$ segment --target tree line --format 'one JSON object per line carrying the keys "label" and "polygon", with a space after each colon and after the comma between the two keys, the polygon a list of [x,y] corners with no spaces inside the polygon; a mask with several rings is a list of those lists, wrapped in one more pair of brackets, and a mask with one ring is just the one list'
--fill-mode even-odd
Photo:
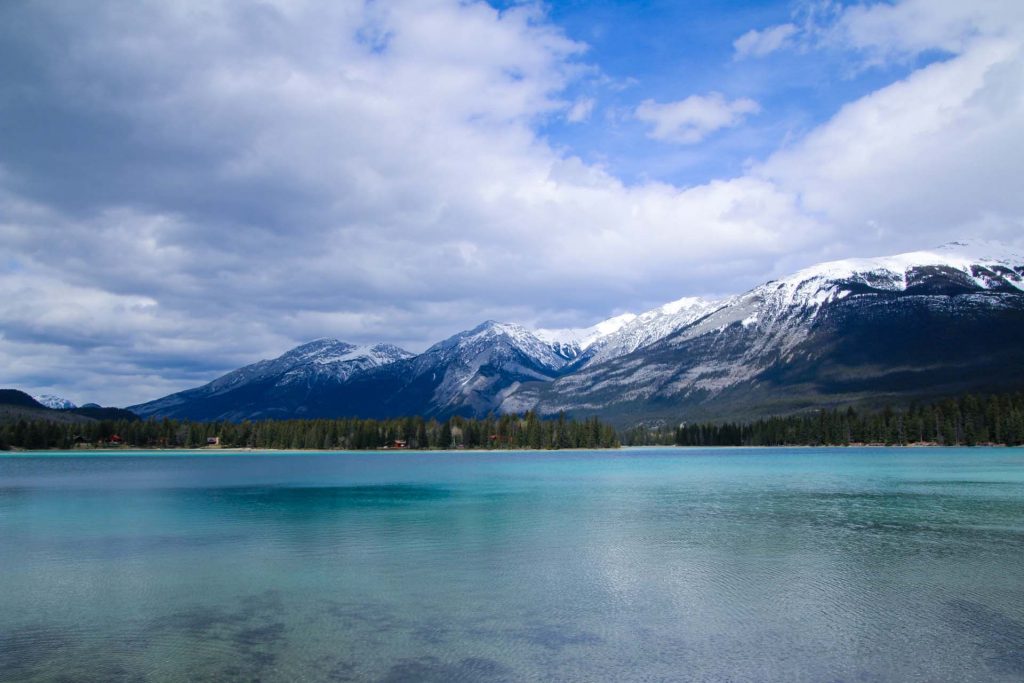
{"label": "tree line", "polygon": [[592,448],[617,448],[620,442],[614,429],[596,418],[572,421],[563,414],[553,419],[542,419],[534,411],[521,415],[490,416],[480,419],[453,417],[444,421],[414,417],[384,420],[356,419],[281,420],[196,422],[177,420],[103,420],[85,423],[65,424],[42,420],[21,420],[0,426],[0,448],[21,448],[30,450],[67,449],[82,446],[131,446],[143,448],[192,448],[206,446],[210,440],[216,440],[220,446],[265,449],[354,450],[386,448],[444,449],[458,448],[531,449]]}
{"label": "tree line", "polygon": [[750,422],[709,422],[687,423],[653,429],[639,427],[627,431],[621,438],[626,445],[736,446],[823,446],[868,444],[905,445],[915,443],[951,446],[972,446],[984,444],[1015,446],[1024,445],[1024,393],[982,396],[968,395],[927,404],[915,404],[904,409],[858,410],[852,408],[817,411],[783,417],[772,417]]}
{"label": "tree line", "polygon": [[412,417],[385,420],[343,419],[194,422],[179,420],[105,420],[68,424],[42,420],[19,420],[0,425],[0,449],[68,449],[80,445],[121,445],[145,448],[196,448],[216,438],[221,446],[261,449],[359,450],[398,447],[422,449],[480,448],[515,449],[613,448],[621,445],[737,446],[823,446],[869,444],[902,445],[921,443],[951,446],[971,446],[985,444],[1024,446],[1024,393],[983,396],[969,395],[900,409],[860,410],[853,408],[824,410],[746,422],[687,422],[655,428],[640,426],[619,433],[595,417],[577,421],[562,415],[550,420],[533,413],[476,419],[453,417],[444,421]]}

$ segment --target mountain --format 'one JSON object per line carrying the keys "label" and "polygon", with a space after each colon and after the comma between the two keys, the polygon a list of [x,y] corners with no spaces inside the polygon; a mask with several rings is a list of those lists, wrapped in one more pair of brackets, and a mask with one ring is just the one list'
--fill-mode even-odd
{"label": "mountain", "polygon": [[361,350],[337,340],[320,340],[299,347],[272,361],[265,361],[231,372],[209,384],[130,408],[142,416],[175,417],[202,420],[228,419],[235,420],[274,417],[325,417],[354,416],[378,418],[411,415],[446,417],[453,415],[483,415],[498,408],[507,395],[525,383],[550,381],[561,375],[579,354],[578,346],[544,340],[525,328],[515,324],[488,321],[471,330],[464,331],[434,345],[417,356],[393,347],[382,345]]}
{"label": "mountain", "polygon": [[652,344],[722,306],[724,302],[693,297],[687,297],[663,305],[640,314],[627,313],[608,319],[588,328],[576,329],[538,329],[533,331],[534,335],[554,348],[561,355],[570,360],[572,369],[578,369],[586,365],[600,363]]}
{"label": "mountain", "polygon": [[576,367],[601,363],[648,346],[696,321],[721,307],[725,302],[694,297],[687,297],[666,304],[638,315],[614,332],[595,341],[582,356],[583,363],[577,363]]}
{"label": "mountain", "polygon": [[58,396],[47,394],[32,396],[37,402],[48,408],[55,409],[71,409],[79,407],[76,404],[69,400]]}
{"label": "mountain", "polygon": [[0,389],[0,405],[13,406],[35,409],[45,409],[47,407],[25,392],[15,389]]}
{"label": "mountain", "polygon": [[319,339],[295,348],[273,360],[264,360],[228,373],[203,386],[173,394],[156,400],[128,408],[141,417],[170,417],[197,420],[231,420],[320,416],[314,407],[319,399],[355,376],[391,363],[412,357],[411,353],[391,344],[360,346],[332,339]]}
{"label": "mountain", "polygon": [[455,335],[416,355],[388,345],[359,347],[327,338],[302,345],[278,358],[241,368],[205,385],[131,408],[137,414],[207,420],[353,416],[366,417],[479,415],[535,409],[545,414],[597,415],[624,424],[650,419],[740,419],[836,405],[899,403],[966,392],[1024,388],[1024,257],[996,244],[953,243],[937,249],[872,259],[853,259],[819,264],[722,301],[686,297],[640,314],[623,314],[586,328],[529,330],[514,324],[491,321]]}
{"label": "mountain", "polygon": [[624,355],[592,363],[551,383],[526,385],[503,401],[503,411],[534,409],[549,415],[563,410],[577,415],[598,414],[623,424],[651,418],[743,418],[796,411],[819,406],[896,403],[969,391],[994,391],[1024,388],[1024,266],[1024,256],[989,243],[951,243],[935,250],[871,259],[853,259],[820,264],[755,288],[716,307],[663,338]]}
{"label": "mountain", "polygon": [[617,332],[637,318],[636,314],[627,313],[605,320],[587,328],[536,329],[532,331],[533,335],[553,349],[556,353],[570,361],[575,361],[579,359],[596,344]]}
{"label": "mountain", "polygon": [[525,383],[550,381],[562,374],[569,365],[573,355],[557,345],[541,339],[530,330],[515,324],[488,321],[471,330],[461,332],[431,347],[420,355],[354,378],[346,387],[342,414],[358,414],[368,417],[389,417],[411,415],[435,417],[484,415],[498,408],[506,396]]}
{"label": "mountain", "polygon": [[75,414],[62,410],[54,410],[45,406],[27,393],[14,389],[0,389],[0,424],[9,424],[21,421],[45,421],[61,423],[72,423],[93,422],[91,418]]}
{"label": "mountain", "polygon": [[541,339],[521,325],[488,321],[473,329],[456,334],[416,356],[393,346],[356,347],[334,340],[320,340],[298,347],[275,360],[265,361],[236,370],[204,386],[129,408],[143,417],[173,417],[199,420],[358,416],[363,417],[482,415],[498,408],[506,396],[524,383],[552,380],[563,373],[577,353]]}

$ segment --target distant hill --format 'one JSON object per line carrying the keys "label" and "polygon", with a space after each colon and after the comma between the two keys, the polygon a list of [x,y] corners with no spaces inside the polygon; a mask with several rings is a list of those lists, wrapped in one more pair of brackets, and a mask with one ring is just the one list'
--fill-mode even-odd
{"label": "distant hill", "polygon": [[25,392],[15,389],[0,389],[0,423],[15,422],[19,420],[33,421],[40,420],[62,423],[87,423],[102,420],[128,420],[132,421],[140,419],[137,415],[128,410],[117,408],[106,408],[91,404],[78,408],[54,409],[44,405]]}
{"label": "distant hill", "polygon": [[96,422],[93,418],[64,411],[53,410],[46,408],[34,408],[0,403],[0,424],[6,424],[15,423],[21,420],[28,422],[35,421],[46,421],[60,423],[89,423]]}
{"label": "distant hill", "polygon": [[0,405],[7,406],[14,406],[44,410],[49,409],[25,392],[15,389],[0,389]]}

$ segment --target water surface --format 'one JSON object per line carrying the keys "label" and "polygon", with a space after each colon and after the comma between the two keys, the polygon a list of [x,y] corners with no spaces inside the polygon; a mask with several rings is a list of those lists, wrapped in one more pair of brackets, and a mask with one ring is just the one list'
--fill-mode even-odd
{"label": "water surface", "polygon": [[225,454],[142,453],[109,455],[45,454],[0,457],[0,681],[303,681],[695,680],[700,681],[1019,681],[1024,679],[1024,451],[1017,449],[642,449],[613,452]]}

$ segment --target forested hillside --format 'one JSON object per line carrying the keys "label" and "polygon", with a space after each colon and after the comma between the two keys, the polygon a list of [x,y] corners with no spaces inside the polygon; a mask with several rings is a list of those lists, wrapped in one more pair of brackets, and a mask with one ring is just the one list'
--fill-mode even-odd
{"label": "forested hillside", "polygon": [[889,445],[930,444],[953,446],[969,446],[992,444],[1016,446],[1024,444],[1024,394],[1008,395],[976,396],[970,395],[929,404],[911,406],[905,410],[858,411],[854,409],[819,411],[792,416],[768,418],[751,422],[711,422],[689,423],[653,429],[639,427],[626,431],[622,440],[628,445],[737,446],[818,445],[880,444]]}

